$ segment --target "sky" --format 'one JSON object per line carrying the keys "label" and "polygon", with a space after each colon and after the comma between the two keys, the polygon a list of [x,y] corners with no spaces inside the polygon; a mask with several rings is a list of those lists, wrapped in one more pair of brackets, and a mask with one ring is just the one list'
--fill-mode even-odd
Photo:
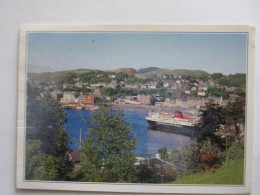
{"label": "sky", "polygon": [[102,32],[65,32],[30,32],[27,36],[27,59],[26,63],[28,72],[49,72],[79,69],[83,68],[87,69],[114,70],[120,68],[133,68],[137,69],[151,67],[155,67],[169,69],[179,69],[202,70],[206,71],[210,73],[219,72],[225,74],[246,73],[247,59],[247,33],[156,33]]}

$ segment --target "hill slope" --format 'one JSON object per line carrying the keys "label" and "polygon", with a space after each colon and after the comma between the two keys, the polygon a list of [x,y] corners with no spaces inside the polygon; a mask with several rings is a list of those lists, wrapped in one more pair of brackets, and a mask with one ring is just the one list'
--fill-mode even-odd
{"label": "hill slope", "polygon": [[198,77],[205,76],[209,76],[209,73],[206,72],[201,70],[196,70],[178,69],[174,69],[172,70],[168,69],[164,69],[156,67],[150,67],[146,68],[143,68],[138,70],[138,73],[141,74],[157,74],[159,76],[166,74],[171,74],[175,76],[191,76]]}
{"label": "hill slope", "polygon": [[195,70],[177,69],[173,70],[165,69],[154,67],[151,67],[147,68],[139,69],[138,71],[133,68],[124,68],[108,71],[93,69],[79,69],[64,71],[49,72],[35,73],[28,73],[28,79],[33,80],[35,79],[45,81],[50,80],[59,81],[73,73],[81,74],[93,71],[99,71],[119,73],[120,72],[130,75],[134,75],[138,73],[141,74],[155,74],[159,76],[161,76],[165,74],[170,74],[176,76],[195,76],[193,77],[209,76],[209,73],[199,70]]}
{"label": "hill slope", "polygon": [[117,73],[121,72],[129,75],[134,75],[138,72],[133,68],[120,68],[122,69],[118,69],[111,71],[108,72],[113,72]]}
{"label": "hill slope", "polygon": [[181,178],[172,183],[173,184],[207,184],[228,185],[243,185],[244,181],[244,162],[241,158],[241,160],[236,160],[231,162],[224,165],[214,173],[209,172],[194,174],[184,176]]}
{"label": "hill slope", "polygon": [[148,68],[142,68],[138,70],[138,74],[143,74],[150,73],[154,71],[156,71],[161,68],[154,67],[150,67]]}

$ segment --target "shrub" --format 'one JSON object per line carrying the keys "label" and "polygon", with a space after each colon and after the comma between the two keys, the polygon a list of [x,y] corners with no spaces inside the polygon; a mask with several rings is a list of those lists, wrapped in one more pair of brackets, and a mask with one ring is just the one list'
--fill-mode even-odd
{"label": "shrub", "polygon": [[202,170],[209,170],[213,168],[216,169],[220,167],[224,158],[223,159],[223,154],[221,150],[218,146],[218,145],[213,142],[208,138],[207,139],[200,142],[194,142],[189,144],[183,148],[172,152],[169,157],[169,161],[176,166],[177,170],[176,172],[178,177],[180,177],[184,175],[196,173],[200,172]]}
{"label": "shrub", "polygon": [[227,162],[238,159],[243,159],[244,157],[244,143],[239,143],[241,144],[235,143],[233,143],[228,150],[226,156],[226,160],[225,158],[226,162]]}

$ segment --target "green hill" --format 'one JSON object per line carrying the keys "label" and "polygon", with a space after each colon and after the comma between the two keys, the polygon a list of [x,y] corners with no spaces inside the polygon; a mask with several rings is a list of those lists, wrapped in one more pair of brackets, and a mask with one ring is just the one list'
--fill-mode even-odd
{"label": "green hill", "polygon": [[112,71],[108,71],[110,72],[119,73],[120,72],[130,75],[134,75],[138,72],[133,68],[121,68],[119,69],[114,70]]}
{"label": "green hill", "polygon": [[40,73],[27,73],[27,76],[29,80],[37,80],[46,81],[51,79],[53,74],[54,73],[48,72],[44,72]]}
{"label": "green hill", "polygon": [[[33,73],[28,73],[28,78],[29,80],[33,80],[35,79],[45,81],[50,80],[59,81],[67,77],[71,77],[69,76],[74,73],[81,74],[87,73],[93,71],[98,71],[103,72],[102,70],[86,69],[74,69],[76,70],[60,71],[53,72]],[[161,76],[165,74],[170,74],[176,76],[196,76],[194,77],[210,76],[207,72],[199,70],[195,70],[177,69],[173,70],[157,68],[158,67],[151,67],[147,68],[139,69],[138,72],[140,74],[157,74],[155,75]],[[120,69],[105,71],[106,72],[112,72],[117,73],[121,72],[129,75],[133,75],[137,74],[137,71],[133,68],[120,68]]]}
{"label": "green hill", "polygon": [[242,160],[235,160],[231,162],[224,165],[214,173],[209,172],[194,174],[184,176],[176,181],[172,182],[172,184],[206,184],[227,185],[243,185],[244,181],[244,160],[240,159]]}
{"label": "green hill", "polygon": [[142,68],[138,70],[138,74],[144,74],[149,73],[155,71],[156,71],[161,68],[154,67],[150,67],[148,68]]}
{"label": "green hill", "polygon": [[206,72],[201,70],[196,70],[178,69],[174,69],[172,70],[168,69],[164,69],[156,67],[151,67],[147,68],[143,68],[138,70],[138,73],[141,74],[158,74],[156,75],[161,76],[165,74],[170,74],[176,76],[192,76],[196,77],[209,76],[209,73]]}
{"label": "green hill", "polygon": [[194,70],[178,69],[171,70],[167,69],[158,69],[158,70],[150,72],[150,73],[157,74],[159,76],[166,74],[170,74],[176,76],[192,76],[196,77],[209,76],[209,73],[208,73],[204,71],[198,70]]}
{"label": "green hill", "polygon": [[74,73],[81,74],[93,71],[97,71],[99,70],[83,69],[74,69],[76,70],[61,71],[51,72],[33,73],[28,73],[27,76],[29,80],[36,80],[45,81],[50,80],[59,81],[64,79],[65,78],[69,77]]}

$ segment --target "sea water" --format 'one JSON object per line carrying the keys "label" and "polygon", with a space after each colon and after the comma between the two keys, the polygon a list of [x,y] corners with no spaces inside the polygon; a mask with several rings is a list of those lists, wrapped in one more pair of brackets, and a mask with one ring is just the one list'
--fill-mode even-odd
{"label": "sea water", "polygon": [[[170,151],[175,150],[184,146],[191,142],[191,138],[185,135],[162,131],[150,129],[147,122],[145,118],[147,116],[147,112],[143,110],[122,110],[123,115],[124,114],[126,122],[132,125],[131,133],[136,134],[138,138],[136,154],[139,156],[148,157],[154,157],[160,148],[166,147]],[[71,149],[79,149],[80,136],[82,141],[85,139],[85,134],[90,127],[83,118],[90,118],[92,111],[84,110],[74,110],[66,109],[66,114],[67,122],[64,126],[66,129],[68,136],[71,136],[71,140],[70,145]]]}

